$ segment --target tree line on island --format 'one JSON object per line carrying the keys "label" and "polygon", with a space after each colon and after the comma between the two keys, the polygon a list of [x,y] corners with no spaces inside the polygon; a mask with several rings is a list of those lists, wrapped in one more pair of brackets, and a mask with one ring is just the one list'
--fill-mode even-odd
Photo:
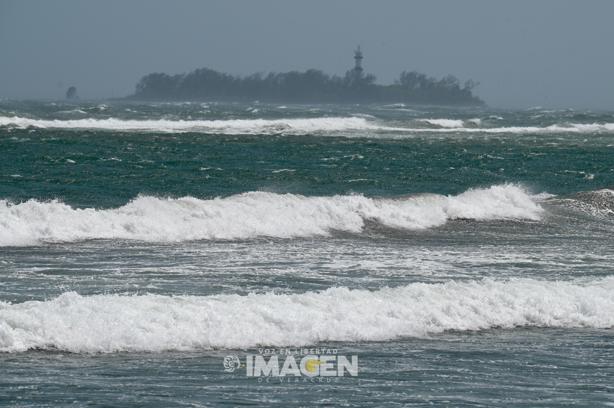
{"label": "tree line on island", "polygon": [[143,76],[136,86],[136,93],[129,98],[145,100],[228,100],[236,101],[253,100],[276,102],[312,103],[325,102],[375,102],[447,105],[480,105],[484,102],[472,93],[477,83],[471,80],[462,84],[456,77],[449,75],[441,79],[437,79],[418,72],[402,72],[398,80],[389,85],[380,85],[375,83],[375,76],[356,69],[348,71],[344,76],[328,75],[320,70],[312,69],[303,72],[297,71],[282,73],[257,73],[246,76],[236,76],[206,68],[200,68],[186,74],[169,75],[164,73],[153,73]]}

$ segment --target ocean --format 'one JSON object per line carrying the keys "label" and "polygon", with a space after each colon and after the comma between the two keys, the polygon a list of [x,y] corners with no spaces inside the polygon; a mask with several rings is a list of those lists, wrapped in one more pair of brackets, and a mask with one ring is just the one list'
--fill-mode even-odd
{"label": "ocean", "polygon": [[410,107],[403,105],[287,105],[256,103],[23,102],[0,100],[0,406],[282,406],[412,406],[499,407],[614,406],[614,113],[572,110]]}

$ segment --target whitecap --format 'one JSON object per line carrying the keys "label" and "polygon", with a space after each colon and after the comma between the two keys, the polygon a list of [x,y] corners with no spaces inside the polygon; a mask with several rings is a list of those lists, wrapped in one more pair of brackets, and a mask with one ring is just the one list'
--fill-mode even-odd
{"label": "whitecap", "polygon": [[139,295],[100,295],[82,296],[71,291],[51,300],[26,302],[15,304],[0,302],[0,352],[21,352],[32,349],[57,350],[81,353],[188,351],[207,349],[231,349],[264,346],[307,346],[329,341],[344,342],[384,341],[406,337],[424,337],[448,331],[473,331],[497,328],[534,327],[561,328],[614,328],[614,278],[605,278],[591,281],[552,281],[528,279],[459,281],[435,284],[414,283],[403,286],[372,291],[337,287],[318,292],[291,294],[264,293],[246,295],[189,296]]}
{"label": "whitecap", "polygon": [[227,197],[204,200],[191,197],[176,198],[138,197],[122,207],[109,209],[75,208],[58,201],[45,202],[30,200],[17,204],[0,199],[0,246],[33,245],[49,242],[70,242],[93,239],[134,240],[157,242],[176,242],[190,240],[226,240],[265,237],[288,238],[331,235],[335,231],[360,234],[368,220],[389,228],[415,230],[437,227],[455,219],[486,220],[539,220],[544,210],[525,189],[519,186],[506,184],[483,189],[472,189],[455,196],[428,194],[399,198],[372,198],[359,195],[309,196],[263,192],[250,192]]}

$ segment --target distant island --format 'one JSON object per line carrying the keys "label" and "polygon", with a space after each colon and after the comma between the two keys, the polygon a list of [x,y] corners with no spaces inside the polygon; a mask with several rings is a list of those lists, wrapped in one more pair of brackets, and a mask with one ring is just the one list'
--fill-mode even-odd
{"label": "distant island", "polygon": [[186,74],[169,75],[164,73],[152,73],[142,77],[136,86],[136,93],[127,98],[141,100],[229,100],[233,101],[256,100],[267,102],[321,103],[351,102],[356,103],[398,103],[444,105],[484,105],[483,101],[473,94],[473,90],[478,84],[470,79],[462,85],[456,77],[449,75],[439,80],[421,73],[403,71],[393,85],[375,85],[375,75],[365,74],[362,67],[363,54],[359,46],[354,54],[355,66],[343,76],[331,76],[313,68],[303,72],[296,71],[264,74],[258,73],[243,77],[235,76],[206,68],[200,68]]}

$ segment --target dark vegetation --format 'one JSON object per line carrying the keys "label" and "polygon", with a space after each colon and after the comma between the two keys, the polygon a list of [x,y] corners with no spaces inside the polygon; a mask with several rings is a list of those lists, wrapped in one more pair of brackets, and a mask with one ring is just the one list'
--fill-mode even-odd
{"label": "dark vegetation", "polygon": [[478,84],[470,80],[463,84],[455,77],[450,75],[440,79],[433,78],[417,72],[403,72],[395,83],[390,85],[375,85],[375,77],[370,74],[363,74],[362,69],[353,68],[343,76],[330,76],[319,70],[311,69],[303,72],[295,71],[284,73],[254,74],[243,77],[235,76],[206,68],[201,68],[186,74],[170,75],[163,73],[152,73],[145,76],[138,82],[133,99],[178,100],[228,100],[237,101],[250,100],[305,103],[330,102],[372,102],[429,104],[444,105],[478,105],[484,103],[471,92]]}
{"label": "dark vegetation", "polygon": [[67,89],[66,94],[66,99],[71,100],[79,99],[78,96],[77,92],[77,88],[75,86],[71,86]]}

